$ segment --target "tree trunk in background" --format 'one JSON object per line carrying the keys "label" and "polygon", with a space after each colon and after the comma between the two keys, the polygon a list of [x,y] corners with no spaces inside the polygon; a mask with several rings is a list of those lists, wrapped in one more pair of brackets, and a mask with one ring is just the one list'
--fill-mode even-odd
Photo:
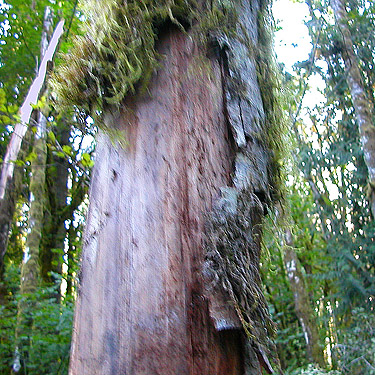
{"label": "tree trunk in background", "polygon": [[[255,140],[264,123],[264,114],[254,62],[241,41],[231,46],[237,48],[226,55],[222,65],[217,57],[206,58],[206,51],[199,48],[190,35],[170,26],[158,39],[158,50],[164,57],[148,88],[150,95],[129,97],[119,113],[106,114],[106,127],[124,140],[113,144],[113,135],[102,132],[98,133],[96,159],[91,183],[90,204],[84,240],[79,292],[76,306],[70,366],[70,375],[120,374],[261,375],[261,365],[272,371],[262,348],[245,337],[238,311],[234,307],[229,294],[220,288],[210,289],[209,282],[203,275],[206,250],[203,246],[205,223],[214,206],[222,206],[222,220],[228,212],[237,210],[237,193],[246,190],[251,198],[247,210],[251,214],[243,220],[248,223],[246,239],[254,264],[244,264],[245,272],[254,272],[253,289],[259,288],[259,258],[261,233],[259,226],[264,208],[254,192],[263,197],[268,196],[268,160],[268,151]],[[256,44],[259,3],[242,1],[238,11]],[[234,71],[234,60],[248,100],[242,100],[233,90],[229,93],[227,79]]]}
{"label": "tree trunk in background", "polygon": [[350,30],[348,24],[348,16],[345,7],[346,2],[342,0],[331,0],[330,2],[334,12],[337,24],[341,32],[343,40],[343,52],[342,56],[347,70],[347,81],[350,91],[357,121],[366,163],[369,175],[369,189],[368,194],[373,218],[375,218],[375,137],[374,112],[371,102],[367,96],[362,80],[361,72],[358,59],[354,51]]}
{"label": "tree trunk in background", "polygon": [[[10,139],[4,158],[0,179],[0,283],[2,279],[3,266],[7,245],[9,232],[14,212],[16,201],[18,195],[17,186],[20,182],[21,176],[14,176],[15,161],[19,158],[22,142],[26,134],[32,111],[32,105],[37,103],[41,91],[44,85],[47,71],[47,63],[52,60],[63,32],[64,22],[62,19],[58,24],[51,39],[51,43],[42,46],[43,51],[40,65],[37,76],[31,86],[19,113],[21,121],[15,125],[14,131]],[[0,284],[0,300],[2,293]]]}
{"label": "tree trunk in background", "polygon": [[[13,217],[15,213],[16,205],[18,197],[21,191],[23,174],[24,174],[24,168],[16,168],[14,172],[12,181],[8,185],[5,195],[4,199],[0,201],[0,306],[4,300],[6,291],[2,284],[3,280],[4,268],[4,259],[6,252],[8,244],[9,233],[11,229],[12,225]],[[22,148],[20,154],[23,153]]]}
{"label": "tree trunk in background", "polygon": [[[46,140],[46,134],[47,118],[40,110],[36,130],[33,148],[36,158],[31,161],[31,167],[29,209],[28,228],[21,271],[20,290],[21,297],[18,303],[18,310],[15,337],[16,335],[16,342],[15,357],[13,365],[13,371],[17,373],[21,370],[22,366],[26,367],[27,359],[23,352],[23,346],[30,346],[28,333],[32,326],[32,322],[28,315],[30,307],[33,303],[30,299],[30,294],[34,293],[37,289],[40,275],[39,254],[39,250],[43,223],[45,196],[45,183],[47,151]],[[48,46],[48,36],[53,23],[53,14],[50,8],[46,6],[45,11],[42,36],[41,41],[41,59],[45,56]]]}
{"label": "tree trunk in background", "polygon": [[[46,170],[46,182],[48,193],[46,197],[46,208],[44,211],[44,216],[42,232],[42,237],[40,249],[40,255],[41,277],[44,282],[53,282],[54,278],[50,274],[51,271],[61,274],[62,258],[64,251],[64,243],[66,235],[65,220],[71,217],[64,214],[71,207],[67,207],[68,183],[69,172],[68,171],[68,160],[55,156],[50,152],[47,156],[47,164],[51,164]],[[61,146],[69,145],[70,128],[62,121],[57,133],[56,138]]]}
{"label": "tree trunk in background", "polygon": [[307,354],[309,362],[315,363],[324,368],[325,364],[323,352],[323,348],[319,344],[319,334],[314,311],[307,291],[301,265],[293,246],[292,234],[291,234],[290,230],[286,230],[286,244],[284,257],[284,261],[290,286],[293,293],[296,314],[300,322],[305,337],[307,349]]}
{"label": "tree trunk in background", "polygon": [[[30,203],[28,231],[25,246],[24,257],[21,270],[20,292],[21,297],[18,303],[18,310],[16,328],[16,342],[15,359],[13,365],[13,371],[17,373],[27,362],[27,358],[23,351],[22,346],[30,346],[28,335],[29,330],[32,329],[32,322],[29,316],[30,310],[33,303],[30,299],[30,295],[35,292],[38,286],[40,270],[39,261],[39,250],[43,221],[45,193],[45,176],[46,154],[46,140],[44,135],[35,140],[33,151],[37,154],[37,158],[31,162],[31,167],[32,175],[30,178]],[[41,112],[40,114],[38,126],[45,127],[47,119]]]}
{"label": "tree trunk in background", "polygon": [[32,111],[32,105],[36,105],[41,91],[44,86],[47,72],[47,65],[49,61],[52,61],[60,39],[63,33],[64,24],[64,20],[61,20],[57,25],[50,42],[43,54],[37,76],[30,87],[29,91],[19,112],[21,123],[16,124],[5,154],[0,177],[0,200],[5,199],[7,186],[13,179],[14,165],[14,161],[17,160],[22,141],[27,131],[30,118]]}

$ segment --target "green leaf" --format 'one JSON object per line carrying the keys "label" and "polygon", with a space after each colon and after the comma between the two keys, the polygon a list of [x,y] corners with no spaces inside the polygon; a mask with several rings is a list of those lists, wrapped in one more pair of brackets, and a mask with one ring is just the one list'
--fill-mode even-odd
{"label": "green leaf", "polygon": [[64,157],[66,156],[63,152],[59,151],[54,154],[57,156],[62,158],[66,158]]}
{"label": "green leaf", "polygon": [[37,153],[33,152],[30,152],[28,156],[25,159],[26,163],[27,161],[31,162],[35,160],[36,160],[37,156]]}
{"label": "green leaf", "polygon": [[63,145],[62,148],[65,154],[70,155],[72,154],[72,150],[71,146],[65,145]]}
{"label": "green leaf", "polygon": [[53,131],[49,131],[48,134],[49,139],[54,143],[56,142],[56,138],[54,133]]}
{"label": "green leaf", "polygon": [[25,165],[25,162],[21,160],[16,160],[15,163],[17,166],[21,166],[21,167]]}
{"label": "green leaf", "polygon": [[89,168],[93,167],[94,163],[94,162],[91,158],[90,154],[86,153],[83,153],[82,155],[81,162],[84,167],[88,167]]}

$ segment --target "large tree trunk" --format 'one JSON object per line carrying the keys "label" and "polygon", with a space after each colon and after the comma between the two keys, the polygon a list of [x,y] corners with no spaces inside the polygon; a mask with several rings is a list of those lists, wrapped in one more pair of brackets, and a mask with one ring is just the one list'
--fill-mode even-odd
{"label": "large tree trunk", "polygon": [[[159,38],[158,51],[163,55],[162,66],[150,82],[148,95],[128,98],[119,113],[106,114],[106,126],[109,133],[99,132],[96,159],[90,194],[90,205],[85,236],[79,290],[74,323],[70,374],[181,374],[208,375],[261,374],[261,365],[271,371],[262,346],[255,344],[260,325],[246,315],[245,306],[249,303],[256,317],[264,303],[259,286],[260,221],[263,215],[263,208],[255,193],[264,198],[268,193],[267,167],[268,159],[266,151],[254,138],[264,123],[264,114],[253,61],[244,45],[238,41],[232,54],[226,54],[223,65],[217,57],[206,58],[206,51],[199,48],[190,35],[170,26]],[[251,288],[259,294],[243,300],[238,295],[238,285],[214,286],[207,285],[210,276],[203,276],[206,253],[204,230],[214,207],[222,213],[215,218],[227,223],[231,214],[247,228],[236,241],[245,245],[243,261],[251,259],[252,263],[243,262],[239,283],[252,282]],[[250,37],[256,39],[257,30],[258,4],[244,1],[241,17],[245,17],[252,28]],[[241,88],[250,99],[241,101],[227,81],[236,68],[237,80],[246,80]],[[245,190],[251,199],[247,208],[248,217],[241,217],[242,194]],[[254,335],[254,341],[248,340],[244,334],[243,325]],[[234,239],[233,247],[226,250],[236,258],[238,250]],[[224,242],[223,231],[218,236],[218,243]],[[114,144],[113,133],[120,139]],[[205,265],[214,263],[214,258]]]}
{"label": "large tree trunk", "polygon": [[117,125],[129,143],[125,149],[113,146],[108,135],[101,133],[98,139],[96,163],[90,195],[90,213],[88,218],[79,294],[77,302],[71,366],[71,374],[139,374],[144,373],[177,374],[241,374],[241,345],[238,333],[217,334],[209,318],[207,300],[203,298],[199,274],[204,258],[202,239],[204,220],[203,213],[210,211],[213,198],[218,194],[218,188],[228,184],[232,160],[228,133],[223,113],[223,97],[218,63],[214,65],[215,79],[209,83],[204,70],[201,77],[192,72],[190,78],[186,75],[194,66],[194,46],[188,37],[177,30],[165,36],[161,42],[161,52],[166,54],[164,66],[150,86],[151,95],[148,99],[129,101],[126,111],[109,126]]}

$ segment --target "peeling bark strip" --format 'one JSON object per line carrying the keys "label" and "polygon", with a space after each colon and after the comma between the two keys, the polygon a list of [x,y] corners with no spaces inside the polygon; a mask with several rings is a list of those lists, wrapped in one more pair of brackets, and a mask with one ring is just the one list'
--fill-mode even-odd
{"label": "peeling bark strip", "polygon": [[[122,374],[203,375],[260,375],[262,366],[271,374],[272,368],[267,358],[269,344],[266,338],[272,329],[260,287],[259,262],[261,231],[259,225],[264,214],[264,201],[268,194],[268,164],[267,151],[255,135],[264,132],[265,117],[255,72],[255,63],[241,41],[227,40],[225,66],[214,58],[206,58],[206,49],[198,46],[191,34],[169,26],[159,37],[157,50],[163,57],[161,67],[152,77],[146,96],[127,97],[119,113],[106,114],[106,132],[99,132],[96,160],[90,193],[90,204],[84,241],[80,286],[75,314],[70,369],[70,375]],[[242,0],[238,13],[247,11],[242,20],[255,39],[259,6],[256,1]],[[228,89],[233,75],[246,89],[238,96]],[[205,251],[220,254],[225,266],[219,269],[216,258]],[[236,133],[235,121],[242,126],[243,138]],[[114,146],[111,132],[121,138]],[[229,108],[237,103],[241,111]],[[205,225],[213,228],[204,235]],[[215,213],[217,221],[209,220]],[[229,262],[235,256],[237,263]]]}
{"label": "peeling bark strip", "polygon": [[331,0],[331,6],[334,11],[335,17],[343,39],[343,48],[344,52],[342,56],[347,70],[347,81],[350,91],[357,121],[363,149],[364,153],[364,157],[367,167],[369,176],[368,195],[370,199],[371,212],[375,219],[375,135],[374,112],[370,101],[367,96],[363,83],[358,59],[354,51],[350,31],[348,25],[348,18],[344,0]]}
{"label": "peeling bark strip", "polygon": [[[256,62],[252,48],[258,47],[258,21],[260,9],[260,3],[243,1],[238,4],[238,24],[235,37],[217,36],[217,40],[223,51],[225,109],[227,114],[227,118],[236,147],[233,177],[229,185],[220,188],[221,198],[215,202],[214,209],[207,220],[205,245],[207,253],[205,265],[205,273],[211,281],[211,286],[206,293],[210,301],[210,313],[218,330],[237,328],[243,328],[252,344],[266,358],[274,348],[271,340],[275,331],[275,327],[269,316],[266,302],[262,291],[259,270],[261,226],[267,202],[270,196],[268,175],[270,168],[267,148],[263,140],[266,136],[266,117],[263,105],[261,91],[257,77]],[[231,309],[223,308],[222,297],[223,293],[231,305]]]}

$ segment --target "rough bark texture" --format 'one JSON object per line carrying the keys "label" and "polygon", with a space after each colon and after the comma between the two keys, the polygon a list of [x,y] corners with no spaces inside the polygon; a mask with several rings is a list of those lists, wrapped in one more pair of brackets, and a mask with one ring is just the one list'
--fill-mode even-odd
{"label": "rough bark texture", "polygon": [[[242,296],[236,294],[240,288],[224,288],[215,282],[215,295],[211,295],[207,283],[214,281],[204,273],[206,254],[204,231],[211,212],[222,212],[225,222],[240,209],[241,198],[246,192],[256,203],[255,220],[240,221],[240,225],[252,223],[238,241],[234,239],[233,252],[240,241],[244,241],[249,257],[244,259],[245,282],[250,282],[255,291],[259,286],[259,271],[260,231],[258,225],[263,214],[263,207],[257,195],[264,199],[268,192],[267,151],[258,139],[265,119],[254,63],[246,43],[218,37],[222,57],[205,58],[206,51],[199,48],[190,35],[170,26],[159,38],[158,51],[164,56],[161,67],[151,81],[148,94],[127,99],[119,113],[106,116],[107,133],[99,132],[95,169],[93,174],[80,280],[73,335],[70,374],[122,374],[261,375],[261,366],[272,371],[262,348],[244,336],[244,323],[255,329],[251,334],[255,334],[261,325],[255,325],[239,312],[246,304],[247,288]],[[239,13],[251,32],[250,38],[256,39],[258,2],[242,1]],[[235,92],[236,83],[241,85],[241,94]],[[254,263],[245,263],[252,258]]]}
{"label": "rough bark texture", "polygon": [[293,246],[292,234],[288,229],[286,232],[286,244],[287,246],[285,250],[284,261],[290,286],[293,293],[296,313],[303,330],[307,348],[307,355],[309,361],[317,364],[322,367],[325,367],[323,352],[323,348],[319,344],[319,334],[314,313],[305,283],[304,276],[302,272],[302,267]]}
{"label": "rough bark texture", "polygon": [[371,211],[375,219],[375,137],[374,112],[370,101],[367,96],[363,83],[358,59],[354,51],[353,44],[348,24],[348,16],[345,7],[345,1],[341,0],[331,0],[331,5],[334,11],[335,17],[343,39],[343,57],[347,71],[347,81],[350,91],[357,121],[366,163],[369,175],[369,190],[368,195],[370,199]]}

